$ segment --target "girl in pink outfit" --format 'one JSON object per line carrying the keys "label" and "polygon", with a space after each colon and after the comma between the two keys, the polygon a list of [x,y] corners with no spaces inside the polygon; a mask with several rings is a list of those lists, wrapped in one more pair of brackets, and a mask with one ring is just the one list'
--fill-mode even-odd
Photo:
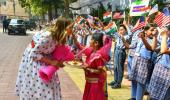
{"label": "girl in pink outfit", "polygon": [[84,65],[87,66],[84,69],[85,73],[85,77],[86,81],[85,88],[83,96],[83,100],[107,100],[107,96],[106,98],[105,93],[104,87],[106,79],[106,71],[104,69],[105,64],[110,60],[109,52],[111,48],[111,43],[112,43],[111,39],[107,38],[104,39],[104,35],[101,33],[94,33],[91,40],[90,45],[90,47],[86,48],[85,48],[82,46],[77,42],[76,42],[76,38],[74,39],[77,45],[79,49],[83,50],[83,52],[86,56],[86,60]]}

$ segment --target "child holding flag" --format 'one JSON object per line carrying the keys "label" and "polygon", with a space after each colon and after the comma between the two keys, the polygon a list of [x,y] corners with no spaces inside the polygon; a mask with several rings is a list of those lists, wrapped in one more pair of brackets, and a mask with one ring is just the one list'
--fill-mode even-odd
{"label": "child holding flag", "polygon": [[149,86],[149,89],[148,90],[151,98],[153,98],[150,100],[170,100],[170,24],[169,26],[168,24],[167,29],[163,29],[163,31],[161,33],[162,38],[161,45],[161,52],[160,50],[161,55],[159,59],[157,61],[154,67],[153,73],[151,79]]}
{"label": "child holding flag", "polygon": [[[140,33],[140,37],[141,39],[137,44],[136,50],[135,51],[135,55],[132,62],[132,67],[130,77],[129,75],[130,80],[132,80],[133,85],[137,86],[135,89],[132,89],[132,93],[135,93],[136,95],[137,96],[133,99],[139,100],[143,100],[144,90],[145,92],[146,86],[150,80],[150,76],[152,72],[152,60],[151,62],[152,51],[154,51],[156,47],[157,43],[157,34],[155,34],[154,29],[154,28],[153,24],[149,24],[144,28],[144,32]],[[136,85],[135,84],[136,82]]]}
{"label": "child holding flag", "polygon": [[114,54],[114,81],[113,81],[110,83],[109,84],[111,87],[116,89],[117,88],[121,88],[121,84],[123,79],[124,69],[124,65],[126,57],[126,48],[121,38],[121,36],[125,37],[126,40],[129,40],[130,37],[128,35],[132,33],[128,30],[130,29],[126,29],[129,27],[126,27],[126,26],[122,24],[122,26],[121,24],[118,30],[118,34],[117,32],[113,35],[116,39],[115,49]]}

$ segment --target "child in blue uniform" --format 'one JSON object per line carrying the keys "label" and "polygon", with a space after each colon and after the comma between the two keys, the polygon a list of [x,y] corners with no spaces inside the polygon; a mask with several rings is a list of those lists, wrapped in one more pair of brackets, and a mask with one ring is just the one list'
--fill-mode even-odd
{"label": "child in blue uniform", "polygon": [[170,100],[170,25],[168,25],[167,28],[169,30],[164,30],[161,34],[162,38],[161,45],[161,49],[160,51],[161,55],[159,59],[158,59],[154,68],[153,72],[149,86],[149,89],[148,89],[150,96],[152,99],[153,100]]}
{"label": "child in blue uniform", "polygon": [[136,94],[136,98],[133,99],[139,100],[143,100],[143,97],[144,93],[147,83],[149,83],[149,79],[151,74],[152,69],[151,55],[152,57],[152,51],[154,51],[156,47],[157,41],[157,35],[154,34],[154,26],[153,24],[149,24],[144,28],[144,32],[140,33],[140,38],[135,51],[135,55],[132,62],[132,67],[131,72],[129,77],[133,84],[136,84],[136,88],[132,90],[132,93]]}

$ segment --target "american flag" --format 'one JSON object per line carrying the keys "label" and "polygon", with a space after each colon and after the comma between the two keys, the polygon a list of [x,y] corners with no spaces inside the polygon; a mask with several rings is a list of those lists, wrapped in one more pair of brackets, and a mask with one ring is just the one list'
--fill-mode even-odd
{"label": "american flag", "polygon": [[170,24],[170,16],[167,16],[165,14],[162,22],[162,26],[160,27],[165,27],[169,22]]}
{"label": "american flag", "polygon": [[159,27],[161,28],[163,24],[164,14],[165,13],[159,12],[158,13],[155,17],[154,21],[158,26]]}
{"label": "american flag", "polygon": [[125,18],[125,12],[115,12],[113,16],[113,19],[116,19]]}
{"label": "american flag", "polygon": [[165,14],[160,12],[160,14],[156,15],[155,20],[154,20],[157,25],[161,28],[165,27],[169,22],[170,24],[170,15]]}
{"label": "american flag", "polygon": [[142,15],[132,30],[133,33],[138,30],[146,26],[145,19]]}

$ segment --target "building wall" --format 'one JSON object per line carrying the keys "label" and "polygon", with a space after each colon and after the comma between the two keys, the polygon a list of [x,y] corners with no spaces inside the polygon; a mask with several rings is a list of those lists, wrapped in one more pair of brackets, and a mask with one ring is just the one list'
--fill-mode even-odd
{"label": "building wall", "polygon": [[[5,6],[3,2],[1,5],[0,10],[1,17],[3,14],[3,16],[14,17],[14,11],[13,2],[9,1],[6,1],[6,2]],[[28,18],[29,17],[28,13],[26,13],[24,8],[21,7],[18,1],[19,0],[15,0],[15,13],[16,17]]]}
{"label": "building wall", "polygon": [[109,1],[112,5],[112,11],[115,11],[117,7],[120,9],[125,9],[123,8],[129,7],[130,3],[131,0],[79,0],[76,2],[71,4],[70,6],[75,7],[82,7],[82,9],[81,10],[77,10],[77,11],[74,10],[71,12],[75,13],[75,12],[79,14],[89,14],[90,12],[90,7],[94,8],[98,6],[97,5],[99,4],[95,3],[101,1],[105,6],[107,9],[107,4]]}

